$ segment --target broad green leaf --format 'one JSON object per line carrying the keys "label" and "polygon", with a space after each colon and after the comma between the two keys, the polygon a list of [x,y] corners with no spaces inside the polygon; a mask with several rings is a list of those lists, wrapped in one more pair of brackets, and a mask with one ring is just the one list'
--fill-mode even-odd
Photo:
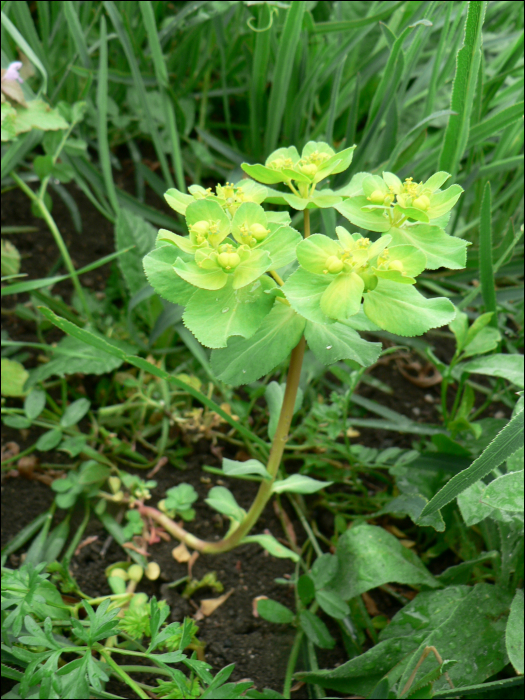
{"label": "broad green leaf", "polygon": [[525,452],[523,447],[516,451],[512,456],[507,459],[506,464],[508,471],[519,471],[524,469],[524,460]]}
{"label": "broad green leaf", "polygon": [[292,263],[295,259],[295,252],[297,244],[302,240],[301,234],[297,231],[289,226],[272,227],[270,223],[270,229],[274,228],[264,241],[257,246],[257,249],[263,250],[268,252],[272,261],[272,269],[278,269]]}
{"label": "broad green leaf", "polygon": [[480,500],[485,504],[505,511],[524,512],[524,499],[525,495],[524,482],[525,476],[523,471],[518,471],[500,476],[490,483],[485,489]]}
{"label": "broad green leaf", "polygon": [[382,209],[363,209],[363,207],[367,207],[371,204],[366,197],[360,195],[345,200],[340,203],[335,205],[335,209],[353,224],[367,230],[379,232],[386,232],[390,230],[391,226],[389,218],[384,216]]}
{"label": "broad green leaf", "polygon": [[[496,348],[501,339],[501,334],[496,328],[490,327],[484,327],[470,340],[468,334],[466,344],[463,349],[462,358],[465,358],[489,352]],[[469,335],[472,328],[472,326],[469,330]]]}
{"label": "broad green leaf", "polygon": [[1,273],[2,277],[6,276],[7,277],[11,275],[17,275],[20,271],[20,267],[21,257],[19,252],[15,246],[11,242],[1,239],[0,243],[1,247]]}
{"label": "broad green leaf", "polygon": [[257,475],[266,480],[271,480],[271,477],[266,468],[262,463],[255,459],[250,459],[244,462],[240,462],[224,458],[223,457],[222,468],[225,475],[232,477],[243,475]]}
{"label": "broad green leaf", "polygon": [[429,516],[420,521],[421,512],[428,502],[428,498],[420,493],[414,492],[412,493],[403,493],[389,501],[388,504],[381,509],[378,514],[392,513],[400,517],[404,515],[408,515],[414,523],[433,527],[436,531],[445,532],[445,524],[440,512]]}
{"label": "broad green leaf", "polygon": [[333,591],[327,591],[322,589],[317,591],[315,596],[316,600],[325,613],[334,618],[338,619],[342,619],[351,613],[348,605],[338,594]]}
{"label": "broad green leaf", "polygon": [[262,618],[270,622],[278,624],[290,624],[294,618],[294,613],[289,609],[276,601],[266,598],[262,598],[257,601],[257,611]]}
{"label": "broad green leaf", "polygon": [[166,493],[165,503],[165,507],[169,509],[178,511],[179,513],[190,510],[193,503],[198,499],[198,495],[194,488],[191,484],[182,483],[177,486],[168,489]]}
{"label": "broad green leaf", "polygon": [[467,584],[471,580],[473,571],[477,567],[482,563],[488,561],[498,561],[500,554],[495,550],[488,552],[483,552],[475,558],[457,564],[448,568],[436,577],[444,586],[451,586]]}
{"label": "broad green leaf", "polygon": [[169,206],[176,211],[184,216],[188,205],[194,201],[193,196],[185,194],[174,188],[170,188],[165,192],[164,197]]}
{"label": "broad green leaf", "polygon": [[380,343],[373,343],[366,341],[354,330],[343,323],[338,322],[328,325],[323,325],[309,321],[306,323],[305,335],[308,345],[319,361],[326,365],[332,364],[342,359],[350,359],[365,367],[372,365],[376,362],[381,352],[382,347]]}
{"label": "broad green leaf", "polygon": [[297,584],[297,593],[300,599],[303,606],[308,606],[315,596],[315,586],[312,578],[308,574],[304,574],[299,577]]}
{"label": "broad green leaf", "polygon": [[307,320],[319,324],[329,324],[334,321],[324,314],[320,307],[321,298],[331,282],[331,278],[327,275],[315,275],[299,267],[286,281],[283,287],[281,288],[293,308]]}
{"label": "broad green leaf", "polygon": [[306,494],[314,493],[331,485],[334,482],[319,481],[305,475],[299,474],[294,474],[283,480],[279,480],[275,481],[272,487],[272,492],[277,493],[288,492]]}
{"label": "broad green leaf", "polygon": [[91,403],[88,399],[82,398],[75,401],[68,406],[61,417],[60,424],[62,428],[68,428],[77,424],[86,414],[89,410]]}
{"label": "broad green leaf", "polygon": [[422,516],[428,515],[440,509],[461,493],[481,479],[507,459],[523,446],[524,412],[522,408],[499,433],[479,457],[466,469],[452,478],[431,500],[422,512]]}
{"label": "broad green leaf", "polygon": [[379,280],[377,288],[364,294],[364,312],[372,321],[385,330],[398,335],[410,337],[423,334],[430,329],[448,324],[455,316],[455,308],[449,300],[442,297],[426,299],[413,286],[397,284],[387,280]]}
{"label": "broad green leaf", "polygon": [[439,585],[433,576],[429,573],[415,553],[401,544],[398,539],[382,528],[365,524],[359,524],[346,531],[339,539],[336,555],[339,561],[339,573],[337,580],[333,580],[327,588],[339,594],[342,599],[347,600],[371,589],[392,582],[411,584],[424,584],[430,587],[435,587]]}
{"label": "broad green leaf", "polygon": [[242,163],[241,166],[244,171],[252,178],[257,181],[262,183],[271,185],[280,183],[285,181],[286,177],[281,172],[260,164],[253,165],[246,163]]}
{"label": "broad green leaf", "polygon": [[44,391],[37,389],[33,389],[26,397],[24,403],[24,412],[29,420],[34,420],[41,414],[46,404],[46,394]]}
{"label": "broad green leaf", "polygon": [[179,256],[174,265],[174,269],[177,275],[190,284],[200,289],[216,291],[221,289],[228,283],[228,274],[220,268],[204,269],[200,267],[193,261],[186,262]]}
{"label": "broad green leaf", "polygon": [[313,234],[308,238],[301,241],[297,247],[296,252],[298,263],[305,269],[312,273],[320,275],[323,274],[326,267],[326,259],[330,256],[338,256],[341,252],[341,246],[334,240],[322,234]]}
{"label": "broad green leaf", "polygon": [[[387,674],[391,679],[390,685],[399,680],[399,689],[405,685],[426,646],[435,646],[443,658],[459,660],[457,664],[449,669],[449,674],[456,688],[480,682],[500,671],[507,662],[503,639],[510,594],[503,589],[485,584],[479,584],[473,588],[462,586],[449,587],[445,589],[420,593],[394,616],[389,625],[380,632],[378,645],[334,669],[295,674],[298,678],[346,694],[355,694],[368,697],[377,683]],[[434,655],[430,655],[417,671],[415,685],[429,672],[435,669],[437,665]],[[449,688],[446,678],[442,677],[433,684],[435,693]],[[480,658],[484,659],[483,665],[478,662]]]}
{"label": "broad green leaf", "polygon": [[[55,375],[62,377],[76,373],[101,375],[116,369],[121,366],[123,359],[118,357],[103,353],[90,345],[73,337],[65,336],[59,342],[56,347],[52,348],[53,353],[49,362],[42,365],[31,371],[28,385],[32,386],[41,381]],[[131,353],[135,350],[132,345],[123,341],[108,339],[97,333],[92,332],[96,337],[126,353]]]}
{"label": "broad green leaf", "polygon": [[276,302],[270,313],[266,317],[256,333],[248,339],[231,338],[226,348],[213,351],[211,357],[212,370],[219,379],[234,386],[250,383],[272,371],[278,364],[287,358],[302,336],[305,322],[293,309],[282,303]]}
{"label": "broad green leaf", "polygon": [[208,498],[204,500],[210,507],[224,515],[241,523],[247,512],[238,505],[233,494],[226,488],[221,486],[216,486],[211,489]]}
{"label": "broad green leaf", "polygon": [[54,428],[48,431],[47,431],[41,435],[38,439],[36,443],[36,449],[43,452],[51,450],[55,448],[59,444],[62,439],[62,431],[58,428]]}
{"label": "broad green leaf", "polygon": [[311,575],[314,581],[316,590],[323,588],[333,580],[339,572],[339,562],[338,557],[332,554],[326,553],[316,559],[311,570]]}
{"label": "broad green leaf", "polygon": [[227,347],[228,338],[232,336],[241,336],[248,339],[254,334],[270,311],[274,303],[274,298],[265,292],[277,286],[270,277],[265,276],[251,284],[241,289],[234,289],[230,281],[223,288],[216,291],[201,289],[196,290],[187,305],[183,318],[184,323],[203,345],[213,348]]}
{"label": "broad green leaf", "polygon": [[261,535],[251,535],[244,537],[240,544],[244,544],[252,542],[257,543],[272,555],[278,558],[288,558],[295,562],[299,561],[299,555],[281,544],[271,535],[267,534]]}
{"label": "broad green leaf", "polygon": [[505,637],[506,647],[509,658],[517,673],[524,674],[524,594],[522,589],[517,589],[512,602],[506,628]]}
{"label": "broad green leaf", "polygon": [[231,224],[229,219],[218,202],[214,200],[205,199],[201,199],[192,202],[187,207],[185,214],[187,226],[191,231],[191,226],[201,221],[204,221],[215,224],[217,228],[216,232],[208,234],[208,239],[215,248],[228,235],[231,229]]}
{"label": "broad green leaf", "polygon": [[119,207],[115,230],[115,243],[117,251],[134,246],[134,248],[118,258],[118,263],[123,275],[128,289],[131,295],[135,294],[145,286],[146,282],[142,260],[154,247],[157,231],[151,224],[127,209]]}
{"label": "broad green leaf", "polygon": [[105,481],[110,475],[111,471],[108,467],[100,464],[94,460],[88,460],[90,461],[83,462],[79,471],[78,480],[80,484],[85,485],[96,484],[96,483]]}
{"label": "broad green leaf", "polygon": [[273,266],[272,261],[268,253],[264,250],[255,249],[251,251],[250,256],[239,264],[233,272],[233,289],[241,289],[254,282]]}
{"label": "broad green leaf", "polygon": [[[269,411],[268,434],[269,438],[273,439],[277,426],[285,394],[286,384],[280,384],[272,380],[267,386],[265,392],[265,398],[267,402]],[[302,389],[298,388],[293,413],[294,415],[301,408],[303,397],[303,393]]]}
{"label": "broad green leaf", "polygon": [[2,141],[12,140],[20,134],[36,129],[44,131],[54,131],[68,128],[68,124],[56,109],[52,109],[43,100],[35,99],[27,102],[27,107],[22,107],[14,108],[8,103],[2,103]]}
{"label": "broad green leaf", "polygon": [[309,611],[304,609],[300,614],[299,619],[301,627],[308,638],[315,646],[325,649],[331,649],[335,646],[336,642],[329,632],[324,622],[318,617]]}
{"label": "broad green leaf", "polygon": [[431,197],[431,205],[427,212],[431,220],[437,219],[448,213],[456,203],[463,192],[463,188],[457,184],[453,184],[445,190],[436,192]]}
{"label": "broad green leaf", "polygon": [[498,377],[502,377],[513,383],[520,388],[524,389],[524,359],[522,355],[516,354],[511,355],[507,354],[495,354],[490,356],[479,358],[475,360],[457,365],[458,372],[466,372],[474,374],[480,374]]}
{"label": "broad green leaf", "polygon": [[444,267],[451,269],[463,269],[466,264],[466,249],[470,242],[446,234],[439,226],[419,224],[400,228],[388,228],[388,234],[392,236],[393,245],[409,244],[424,252],[427,258],[427,268],[432,270]]}
{"label": "broad green leaf", "polygon": [[464,521],[467,526],[472,526],[484,520],[485,518],[490,516],[493,511],[492,507],[482,502],[482,495],[487,484],[480,480],[470,486],[457,496],[457,502]]}
{"label": "broad green leaf", "polygon": [[364,281],[356,272],[345,272],[336,276],[331,282],[322,296],[320,304],[322,312],[329,317],[339,321],[343,321],[359,312],[364,288]]}
{"label": "broad green leaf", "polygon": [[24,386],[30,374],[25,369],[21,363],[2,357],[1,360],[1,392],[3,396],[14,396],[19,397],[25,395]]}
{"label": "broad green leaf", "polygon": [[456,316],[449,325],[450,330],[452,331],[456,339],[456,343],[458,351],[461,351],[466,341],[469,328],[468,323],[468,314],[457,310]]}
{"label": "broad green leaf", "polygon": [[185,306],[189,301],[195,292],[195,287],[184,280],[175,272],[174,267],[177,258],[181,257],[181,251],[171,245],[163,245],[148,253],[143,260],[144,270],[148,281],[159,295],[168,301]]}

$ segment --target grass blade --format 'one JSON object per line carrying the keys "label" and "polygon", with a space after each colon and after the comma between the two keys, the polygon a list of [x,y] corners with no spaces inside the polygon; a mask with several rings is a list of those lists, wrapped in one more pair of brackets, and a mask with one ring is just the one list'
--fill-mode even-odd
{"label": "grass blade", "polygon": [[283,30],[279,42],[279,46],[274,73],[274,79],[270,93],[265,140],[265,151],[267,156],[276,148],[281,128],[296,51],[298,45],[306,3],[302,0],[291,4],[287,14]]}
{"label": "grass blade", "polygon": [[107,119],[108,101],[108,56],[106,19],[102,16],[100,26],[100,50],[97,95],[97,125],[99,158],[107,194],[114,212],[117,213],[119,208],[112,173],[108,137]]}
{"label": "grass blade", "polygon": [[259,9],[259,21],[256,35],[251,78],[250,97],[250,128],[252,152],[257,160],[262,159],[261,138],[261,132],[263,125],[261,121],[264,117],[264,99],[266,92],[267,70],[270,53],[270,44],[272,25],[272,10],[266,2]]}
{"label": "grass blade", "polygon": [[479,254],[480,275],[481,289],[486,311],[494,313],[490,324],[497,328],[496,299],[492,254],[491,188],[490,182],[487,182],[484,188],[480,214],[480,231]]}
{"label": "grass blade", "polygon": [[68,0],[62,3],[65,18],[69,28],[70,33],[83,65],[87,69],[91,68],[91,63],[88,52],[87,46],[81,24],[76,10],[77,4]]}
{"label": "grass blade", "polygon": [[314,26],[311,31],[315,34],[323,34],[360,28],[370,24],[374,24],[389,17],[397,8],[405,3],[401,0],[383,10],[377,14],[359,19],[317,23]]}
{"label": "grass blade", "polygon": [[424,508],[420,515],[420,519],[438,511],[469,487],[494,470],[523,445],[524,423],[524,411],[520,410],[498,434],[481,455],[468,468],[456,475],[436,494]]}
{"label": "grass blade", "polygon": [[451,109],[458,114],[450,116],[446,130],[439,162],[439,170],[450,172],[453,176],[458,171],[460,162],[468,142],[470,118],[481,60],[482,29],[487,3],[474,0],[469,3],[465,29],[464,43],[457,56],[457,67],[452,92]]}

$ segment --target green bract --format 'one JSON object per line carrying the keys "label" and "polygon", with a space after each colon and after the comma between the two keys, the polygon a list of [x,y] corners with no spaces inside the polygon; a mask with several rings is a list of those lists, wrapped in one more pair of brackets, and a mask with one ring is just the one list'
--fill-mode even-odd
{"label": "green bract", "polygon": [[447,172],[438,172],[425,181],[418,184],[408,177],[403,183],[394,173],[384,172],[383,177],[361,173],[356,174],[349,185],[336,193],[347,198],[333,206],[354,225],[384,234],[388,233],[396,245],[407,244],[415,246],[425,253],[427,260],[427,269],[435,269],[445,267],[452,269],[460,269],[466,265],[466,248],[469,242],[445,234],[444,228],[448,222],[451,210],[463,192],[459,185],[453,185],[445,190],[439,189],[450,176]]}
{"label": "green bract", "polygon": [[339,173],[347,169],[352,161],[354,146],[337,153],[327,143],[310,141],[305,146],[300,156],[295,146],[277,149],[267,158],[264,166],[259,164],[253,165],[245,163],[241,166],[246,173],[259,182],[271,185],[282,183],[287,184],[293,194],[273,190],[269,191],[268,200],[274,203],[287,204],[295,209],[302,210],[308,207],[314,207],[324,208],[333,206],[343,200],[331,190],[326,189],[315,193],[317,183],[333,174]]}
{"label": "green bract", "polygon": [[217,184],[215,194],[210,187],[206,189],[199,185],[193,185],[189,187],[189,195],[185,194],[174,188],[167,191],[164,196],[169,206],[184,216],[189,205],[195,201],[203,200],[214,201],[231,214],[235,213],[236,209],[244,202],[254,202],[260,205],[266,198],[268,189],[251,180],[244,180],[235,184],[228,183],[224,185]]}

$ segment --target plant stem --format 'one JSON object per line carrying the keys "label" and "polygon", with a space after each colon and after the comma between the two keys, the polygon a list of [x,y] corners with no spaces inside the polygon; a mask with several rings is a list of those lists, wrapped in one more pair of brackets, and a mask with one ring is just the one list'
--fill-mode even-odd
{"label": "plant stem", "polygon": [[304,633],[300,628],[296,634],[295,638],[288,661],[282,696],[287,699],[290,698],[290,694],[293,675],[296,666],[297,660],[304,634]]}
{"label": "plant stem", "polygon": [[141,698],[148,700],[149,696],[139,686],[126,672],[122,670],[116,662],[112,659],[110,654],[105,653],[102,649],[98,649],[100,655],[113,670],[116,676],[128,684],[131,689]]}
{"label": "plant stem", "polygon": [[48,227],[50,230],[64,262],[71,276],[76,291],[85,313],[87,319],[91,321],[92,317],[81,285],[78,278],[77,272],[73,265],[69,252],[60,232],[52,216],[48,210],[43,200],[32,191],[27,185],[16,173],[12,172],[11,176],[19,186],[32,201],[36,202]]}
{"label": "plant stem", "polygon": [[303,212],[304,218],[304,238],[306,238],[310,236],[310,212],[306,207]]}
{"label": "plant stem", "polygon": [[262,481],[256,497],[246,516],[234,532],[224,539],[217,542],[206,542],[187,532],[170,518],[156,509],[148,506],[139,506],[139,512],[143,515],[150,517],[162,526],[169,533],[192,548],[204,553],[222,553],[235,548],[248,533],[257,521],[272,493],[272,488],[282,457],[292,419],[302,366],[305,347],[305,341],[303,336],[297,346],[292,350],[284,398],[277,428],[274,437],[267,465],[267,470],[271,476],[271,480]]}

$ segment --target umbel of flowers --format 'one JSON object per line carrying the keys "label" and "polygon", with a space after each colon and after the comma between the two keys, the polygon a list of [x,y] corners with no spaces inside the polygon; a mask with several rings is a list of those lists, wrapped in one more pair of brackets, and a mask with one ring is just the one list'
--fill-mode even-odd
{"label": "umbel of flowers", "polygon": [[[463,190],[457,185],[441,189],[450,175],[440,171],[419,184],[409,177],[403,181],[390,172],[379,175],[359,173],[340,191],[320,186],[320,182],[349,168],[355,146],[337,153],[326,143],[308,142],[300,155],[295,147],[280,148],[269,156],[264,165],[242,165],[250,179],[209,188],[190,186],[188,195],[171,188],[165,195],[169,205],[186,218],[187,236],[160,230],[155,248],[143,262],[149,282],[164,299],[185,306],[183,322],[202,344],[213,349],[211,363],[216,376],[233,385],[254,381],[285,359],[304,333],[310,348],[325,365],[348,357],[365,366],[377,360],[381,345],[364,341],[357,330],[386,330],[398,335],[413,336],[450,322],[456,311],[446,298],[427,298],[416,289],[417,277],[426,269],[464,267],[467,243],[444,232],[451,210]],[[337,225],[333,237],[315,233],[304,237],[292,227],[289,212],[264,210],[263,202],[304,210],[307,224],[311,208],[333,207],[361,232]]]}

